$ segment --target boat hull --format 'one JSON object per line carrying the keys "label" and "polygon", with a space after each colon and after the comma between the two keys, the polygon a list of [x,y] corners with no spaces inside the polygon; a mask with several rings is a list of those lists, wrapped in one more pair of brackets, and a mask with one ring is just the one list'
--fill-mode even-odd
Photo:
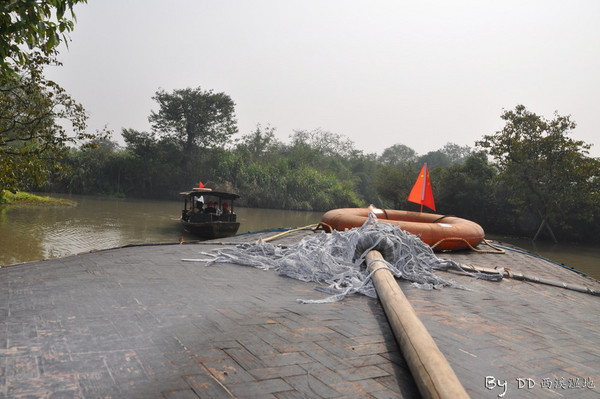
{"label": "boat hull", "polygon": [[190,222],[182,219],[181,222],[185,230],[199,237],[206,239],[212,239],[228,237],[236,234],[241,223],[238,222],[214,221],[210,222]]}
{"label": "boat hull", "polygon": [[368,220],[369,212],[374,212],[380,222],[389,223],[399,226],[404,230],[419,236],[421,240],[437,251],[454,250],[461,250],[475,247],[482,242],[485,236],[484,230],[477,223],[461,218],[436,214],[415,212],[400,210],[390,210],[371,207],[367,208],[348,208],[336,209],[326,212],[323,216],[321,222],[338,231],[362,226]]}

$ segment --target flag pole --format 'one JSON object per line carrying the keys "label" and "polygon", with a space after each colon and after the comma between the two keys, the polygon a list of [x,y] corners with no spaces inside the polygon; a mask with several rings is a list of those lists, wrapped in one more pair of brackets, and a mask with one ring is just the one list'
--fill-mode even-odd
{"label": "flag pole", "polygon": [[427,164],[426,161],[423,168],[424,170],[423,180],[422,189],[421,204],[420,213],[422,213],[423,209],[423,203],[425,199],[425,194],[427,177],[428,175]]}

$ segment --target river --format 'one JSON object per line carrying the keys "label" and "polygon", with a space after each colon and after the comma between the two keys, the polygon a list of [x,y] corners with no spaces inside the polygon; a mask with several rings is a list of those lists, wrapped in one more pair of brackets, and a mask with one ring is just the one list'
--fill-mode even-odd
{"label": "river", "polygon": [[[188,241],[198,239],[183,230],[179,221],[182,205],[180,201],[139,200],[84,196],[54,195],[75,201],[77,206],[44,206],[0,205],[0,265],[4,266],[14,264],[71,255],[82,252],[117,247],[130,244],[169,242],[178,242],[181,236]],[[533,243],[529,240],[492,236],[491,238],[514,244],[542,256],[600,279],[600,249],[589,245]],[[309,212],[235,207],[241,225],[238,233],[293,227],[301,227],[319,222],[323,212]]]}

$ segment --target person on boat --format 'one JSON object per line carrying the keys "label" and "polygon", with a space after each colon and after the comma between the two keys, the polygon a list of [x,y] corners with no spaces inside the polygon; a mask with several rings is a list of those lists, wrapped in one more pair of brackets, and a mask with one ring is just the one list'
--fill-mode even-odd
{"label": "person on boat", "polygon": [[203,210],[203,205],[204,205],[202,201],[197,200],[196,203],[196,205],[193,210],[194,213],[201,213]]}
{"label": "person on boat", "polygon": [[215,207],[214,208],[214,203],[213,201],[209,201],[207,206],[204,211],[206,213],[216,213],[217,211]]}
{"label": "person on boat", "polygon": [[230,211],[228,203],[223,203],[222,208],[222,214],[226,215],[231,214],[231,209]]}

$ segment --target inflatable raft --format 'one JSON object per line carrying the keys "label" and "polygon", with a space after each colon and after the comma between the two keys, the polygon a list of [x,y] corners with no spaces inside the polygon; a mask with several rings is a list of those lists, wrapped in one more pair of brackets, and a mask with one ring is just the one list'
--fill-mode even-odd
{"label": "inflatable raft", "polygon": [[484,240],[485,234],[480,225],[471,221],[453,216],[397,210],[378,209],[372,206],[368,208],[346,208],[330,210],[323,215],[321,223],[324,227],[341,231],[362,226],[368,219],[369,213],[373,212],[377,217],[379,221],[393,224],[399,226],[404,230],[419,236],[421,240],[437,251],[454,250],[461,250],[475,247]]}

